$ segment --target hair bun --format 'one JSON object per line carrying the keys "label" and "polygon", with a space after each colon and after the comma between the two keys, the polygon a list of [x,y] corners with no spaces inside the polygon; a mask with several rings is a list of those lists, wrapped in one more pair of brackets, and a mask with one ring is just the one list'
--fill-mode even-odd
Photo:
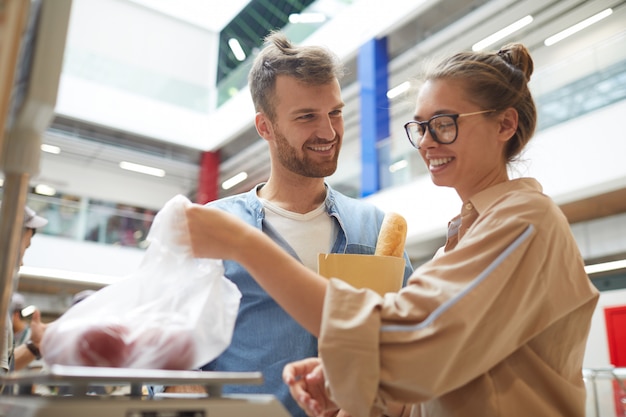
{"label": "hair bun", "polygon": [[522,71],[525,75],[527,80],[529,82],[534,69],[534,65],[529,51],[523,44],[517,43],[504,45],[496,54],[501,57],[507,63]]}

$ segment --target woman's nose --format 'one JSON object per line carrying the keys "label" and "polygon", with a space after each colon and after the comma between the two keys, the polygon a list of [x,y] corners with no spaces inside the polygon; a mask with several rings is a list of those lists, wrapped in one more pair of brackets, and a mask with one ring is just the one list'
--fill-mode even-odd
{"label": "woman's nose", "polygon": [[435,141],[429,128],[426,128],[424,133],[420,139],[418,141],[418,145],[420,149],[422,148],[426,148],[436,146],[439,144]]}

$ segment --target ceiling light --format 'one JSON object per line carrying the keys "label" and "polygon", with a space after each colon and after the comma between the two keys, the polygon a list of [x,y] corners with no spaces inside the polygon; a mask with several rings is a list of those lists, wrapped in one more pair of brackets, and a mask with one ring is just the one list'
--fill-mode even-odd
{"label": "ceiling light", "polygon": [[589,265],[585,266],[585,271],[588,275],[615,270],[622,269],[626,269],[626,259],[614,261],[597,264]]}
{"label": "ceiling light", "polygon": [[36,194],[48,196],[54,196],[56,193],[56,189],[50,186],[43,184],[39,184],[35,186],[35,190],[34,191]]}
{"label": "ceiling light", "polygon": [[289,22],[293,24],[304,23],[321,23],[326,20],[326,16],[321,13],[295,13],[289,15]]}
{"label": "ceiling light", "polygon": [[230,38],[232,39],[229,39],[228,44],[236,59],[241,62],[245,60],[246,59],[246,55],[238,40],[234,38]]}
{"label": "ceiling light", "polygon": [[405,159],[398,161],[389,166],[389,171],[392,173],[396,172],[407,167],[408,165],[408,163]]}
{"label": "ceiling light", "polygon": [[146,166],[129,162],[123,161],[119,163],[119,167],[123,169],[136,172],[154,176],[161,177],[165,177],[165,170],[147,166]]}
{"label": "ceiling light", "polygon": [[612,14],[613,10],[609,8],[578,23],[554,35],[547,38],[544,42],[544,46],[550,46],[566,38],[607,17]]}
{"label": "ceiling light", "polygon": [[247,179],[248,175],[246,172],[241,172],[226,180],[222,183],[222,189],[227,190]]}
{"label": "ceiling light", "polygon": [[387,97],[388,99],[392,99],[400,95],[409,90],[410,86],[410,81],[406,81],[391,89],[387,92]]}
{"label": "ceiling light", "polygon": [[57,146],[45,144],[42,144],[40,148],[42,150],[41,151],[53,154],[60,154],[61,150],[61,148]]}
{"label": "ceiling light", "polygon": [[528,15],[523,18],[511,24],[487,37],[473,45],[472,48],[473,51],[480,51],[519,30],[528,25],[533,21],[533,17],[530,15]]}

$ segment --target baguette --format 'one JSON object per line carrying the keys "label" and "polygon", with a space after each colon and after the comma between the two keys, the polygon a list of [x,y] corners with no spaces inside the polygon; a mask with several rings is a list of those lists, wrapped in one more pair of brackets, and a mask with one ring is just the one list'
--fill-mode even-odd
{"label": "baguette", "polygon": [[397,213],[390,212],[386,213],[381,226],[375,251],[375,255],[380,256],[390,256],[403,257],[406,237],[407,233],[407,224],[405,218]]}

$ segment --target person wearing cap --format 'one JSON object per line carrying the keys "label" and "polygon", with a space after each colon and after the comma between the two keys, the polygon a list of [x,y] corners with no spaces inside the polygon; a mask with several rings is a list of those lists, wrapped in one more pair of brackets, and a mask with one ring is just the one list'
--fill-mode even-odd
{"label": "person wearing cap", "polygon": [[[14,340],[13,327],[10,317],[15,312],[21,315],[21,309],[11,309],[8,316],[5,331],[5,343],[2,344],[0,355],[0,372],[6,373],[11,370],[18,370],[23,368],[36,359],[40,358],[38,347],[44,332],[46,324],[40,321],[40,312],[35,310],[31,319],[30,334],[28,339],[21,344],[16,344],[14,350]],[[24,207],[23,229],[18,257],[18,266],[23,265],[23,257],[26,251],[31,246],[31,241],[37,230],[47,225],[48,220],[42,217],[37,215],[35,211],[28,207]],[[24,300],[17,297],[15,301],[24,304]]]}
{"label": "person wearing cap", "polygon": [[30,247],[32,237],[33,237],[38,229],[43,227],[48,224],[48,220],[42,217],[37,215],[35,211],[30,208],[26,206],[25,208],[23,224],[24,225],[21,242],[19,258],[18,259],[20,267],[23,263],[23,257],[27,248]]}
{"label": "person wearing cap", "polygon": [[26,306],[25,298],[22,294],[15,292],[12,296],[10,308],[9,312],[12,324],[14,343],[17,347],[30,339],[31,330],[27,319],[33,312],[25,312],[24,309]]}

